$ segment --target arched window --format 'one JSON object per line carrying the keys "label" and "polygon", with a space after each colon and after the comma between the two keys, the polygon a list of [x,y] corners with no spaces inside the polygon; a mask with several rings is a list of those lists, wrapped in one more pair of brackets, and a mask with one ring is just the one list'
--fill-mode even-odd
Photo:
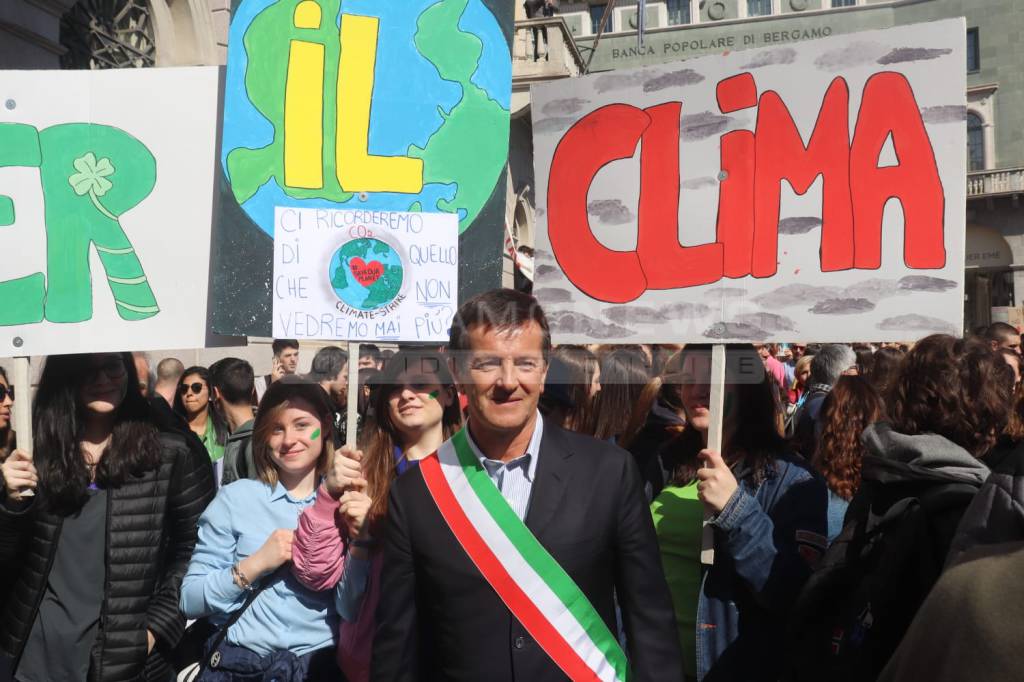
{"label": "arched window", "polygon": [[984,170],[986,166],[985,159],[984,126],[981,117],[973,113],[968,113],[967,122],[968,170],[973,171]]}

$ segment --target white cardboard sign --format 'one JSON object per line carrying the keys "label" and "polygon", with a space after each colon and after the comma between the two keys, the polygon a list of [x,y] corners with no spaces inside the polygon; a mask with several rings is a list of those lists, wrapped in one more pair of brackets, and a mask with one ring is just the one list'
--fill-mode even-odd
{"label": "white cardboard sign", "polygon": [[962,332],[965,228],[966,125],[965,22],[955,19],[719,55],[532,86],[532,104],[538,227],[535,294],[546,309],[557,343],[912,340],[934,332]]}
{"label": "white cardboard sign", "polygon": [[0,357],[88,352],[199,347],[205,346],[209,253],[216,142],[218,69],[214,67],[95,71],[0,71]]}
{"label": "white cardboard sign", "polygon": [[458,217],[452,214],[276,207],[275,214],[273,293],[273,334],[279,338],[406,342],[446,342],[457,303]]}

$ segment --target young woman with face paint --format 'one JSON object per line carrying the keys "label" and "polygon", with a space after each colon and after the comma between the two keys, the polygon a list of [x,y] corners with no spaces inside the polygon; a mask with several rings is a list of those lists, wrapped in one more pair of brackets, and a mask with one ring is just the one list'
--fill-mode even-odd
{"label": "young woman with face paint", "polygon": [[181,609],[188,618],[208,617],[213,625],[222,626],[231,614],[242,606],[252,589],[263,589],[228,631],[216,652],[208,652],[207,660],[215,656],[218,664],[203,671],[199,679],[206,682],[226,682],[273,678],[281,681],[336,680],[339,676],[334,660],[334,638],[338,621],[332,592],[311,590],[298,581],[290,570],[293,536],[301,513],[313,503],[321,481],[333,457],[332,436],[332,408],[321,386],[287,375],[271,385],[261,401],[253,432],[254,460],[259,480],[240,480],[223,487],[200,520],[198,542],[182,586]]}
{"label": "young woman with face paint", "polygon": [[[801,459],[788,453],[781,434],[780,405],[776,379],[765,372],[761,358],[752,346],[728,346],[722,426],[723,452],[708,450],[708,433],[714,416],[710,411],[711,346],[687,345],[679,359],[678,391],[688,427],[662,451],[661,461],[668,474],[667,485],[651,504],[664,567],[671,591],[688,678],[739,679],[758,682],[779,679],[785,659],[783,638],[788,608],[810,574],[814,562],[826,546],[826,487]],[[714,563],[709,567],[701,564],[702,522],[707,514],[714,537]]]}
{"label": "young woman with face paint", "polygon": [[317,502],[303,513],[295,536],[294,551],[295,573],[312,590],[336,589],[337,609],[342,619],[337,660],[349,682],[369,681],[369,666],[375,625],[374,612],[379,599],[381,560],[379,547],[391,481],[435,450],[463,426],[455,383],[441,354],[420,350],[402,350],[389,360],[372,399],[376,422],[364,436],[366,443],[363,451],[341,450],[317,497]]}

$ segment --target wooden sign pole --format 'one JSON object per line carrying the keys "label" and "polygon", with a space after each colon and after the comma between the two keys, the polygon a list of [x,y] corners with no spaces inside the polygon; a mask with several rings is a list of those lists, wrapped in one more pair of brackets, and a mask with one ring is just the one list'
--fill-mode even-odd
{"label": "wooden sign pole", "polygon": [[348,342],[348,377],[347,400],[346,445],[353,448],[357,447],[359,372],[358,366],[359,362],[359,342]]}
{"label": "wooden sign pole", "polygon": [[[709,412],[710,420],[708,435],[707,449],[721,453],[723,436],[723,421],[726,363],[726,350],[724,344],[713,345],[711,362]],[[708,523],[710,516],[705,514],[702,535],[701,564],[710,565],[714,563],[714,536],[713,529]]]}

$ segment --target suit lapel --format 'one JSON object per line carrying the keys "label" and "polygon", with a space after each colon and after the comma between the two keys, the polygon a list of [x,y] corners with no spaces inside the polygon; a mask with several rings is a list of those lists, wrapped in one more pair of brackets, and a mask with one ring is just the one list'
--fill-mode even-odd
{"label": "suit lapel", "polygon": [[561,437],[560,428],[549,422],[545,422],[535,477],[531,489],[531,495],[525,524],[539,540],[545,536],[548,525],[565,499],[571,477],[570,459],[572,454]]}

